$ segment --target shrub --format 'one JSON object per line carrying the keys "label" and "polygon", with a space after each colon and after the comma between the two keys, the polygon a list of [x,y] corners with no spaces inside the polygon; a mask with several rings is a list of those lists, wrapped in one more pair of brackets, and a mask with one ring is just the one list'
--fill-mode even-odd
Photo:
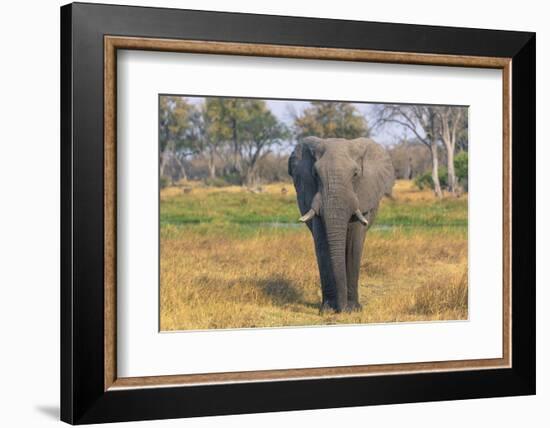
{"label": "shrub", "polygon": [[159,182],[160,188],[162,189],[166,187],[170,184],[170,182],[168,178],[164,176],[161,176]]}
{"label": "shrub", "polygon": [[416,186],[419,190],[422,190],[427,187],[433,187],[433,181],[430,172],[425,172],[425,173],[417,175],[414,180],[414,182]]}
{"label": "shrub", "polygon": [[[434,185],[431,171],[428,171],[415,177],[414,182],[417,187],[421,190],[425,188],[429,188],[433,190],[434,189]],[[438,170],[439,181],[442,188],[447,186],[447,169],[444,167],[440,167]]]}
{"label": "shrub", "polygon": [[425,284],[417,288],[414,293],[413,302],[411,306],[410,311],[415,314],[431,315],[435,315],[449,311],[456,311],[462,313],[467,313],[468,309],[468,287],[467,274],[455,279],[451,282],[446,284],[437,283],[433,284]]}
{"label": "shrub", "polygon": [[467,191],[468,189],[468,152],[462,151],[455,156],[454,161],[455,170],[456,178],[459,184]]}
{"label": "shrub", "polygon": [[231,171],[224,174],[223,175],[223,179],[227,184],[228,185],[242,185],[243,183],[243,179],[244,179],[240,172],[235,171]]}
{"label": "shrub", "polygon": [[226,187],[231,185],[232,183],[227,181],[225,178],[217,177],[215,178],[207,178],[203,181],[207,186],[216,187]]}
{"label": "shrub", "polygon": [[[454,161],[456,179],[466,192],[468,189],[468,152],[462,151],[455,156]],[[415,177],[414,182],[417,188],[421,190],[428,188],[433,190],[434,187],[432,177],[431,171],[427,171]],[[447,167],[440,167],[438,170],[440,184],[442,188],[446,187],[448,184]]]}

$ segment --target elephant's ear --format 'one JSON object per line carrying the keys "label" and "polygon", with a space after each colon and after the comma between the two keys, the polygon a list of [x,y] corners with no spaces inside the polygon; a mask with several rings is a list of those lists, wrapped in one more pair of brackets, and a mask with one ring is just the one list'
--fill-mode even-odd
{"label": "elephant's ear", "polygon": [[295,177],[298,167],[300,170],[300,176],[307,172],[303,168],[307,165],[310,170],[313,166],[313,164],[317,158],[318,159],[321,154],[323,145],[323,140],[317,137],[312,136],[308,136],[298,143],[289,158],[288,163],[288,172],[290,176]]}
{"label": "elephant's ear", "polygon": [[302,215],[306,213],[310,208],[314,196],[317,191],[317,184],[312,173],[315,160],[322,141],[315,137],[308,137],[297,144],[289,158],[288,165],[288,173],[292,176],[297,195],[298,204]]}
{"label": "elephant's ear", "polygon": [[392,190],[395,180],[395,174],[393,165],[390,157],[387,151],[380,145],[370,139],[364,138],[359,138],[352,141],[354,151],[359,158],[362,171],[361,189],[364,196],[361,202],[362,208],[366,211],[377,207],[379,202],[384,195],[391,196]]}
{"label": "elephant's ear", "polygon": [[303,138],[302,143],[309,151],[311,155],[314,159],[319,159],[324,149],[324,140],[320,138],[313,136],[310,136]]}
{"label": "elephant's ear", "polygon": [[295,154],[296,148],[295,148],[289,157],[288,162],[288,174],[291,176],[293,176],[294,165],[296,161],[296,156]]}

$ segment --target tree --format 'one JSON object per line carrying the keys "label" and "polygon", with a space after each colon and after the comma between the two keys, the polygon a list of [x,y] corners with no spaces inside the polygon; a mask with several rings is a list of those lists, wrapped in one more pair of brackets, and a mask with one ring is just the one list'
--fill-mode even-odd
{"label": "tree", "polygon": [[340,102],[325,102],[315,101],[300,114],[294,117],[294,133],[297,139],[308,136],[316,136],[322,138],[343,138],[350,139],[368,136],[369,131],[366,119],[352,104]]}
{"label": "tree", "polygon": [[448,176],[447,180],[449,193],[455,194],[457,190],[457,181],[455,173],[454,154],[455,154],[457,139],[461,130],[465,127],[466,117],[463,107],[445,106],[433,107],[433,108],[438,119],[439,135],[446,150],[447,160],[447,172]]}
{"label": "tree", "polygon": [[219,148],[223,145],[224,141],[216,130],[215,126],[218,126],[214,118],[216,116],[209,109],[211,105],[207,102],[195,108],[190,116],[191,130],[188,136],[187,146],[191,148],[195,152],[205,157],[208,165],[208,174],[211,179],[216,179],[216,157],[219,156]]}
{"label": "tree", "polygon": [[228,151],[217,150],[218,155],[225,156],[231,167],[231,173],[239,175],[241,184],[252,186],[257,182],[257,162],[268,153],[271,146],[281,143],[288,135],[287,129],[269,110],[265,101],[257,99],[223,98],[208,98],[205,105],[205,122],[207,138],[216,148],[227,147]]}
{"label": "tree", "polygon": [[[240,153],[241,150],[240,145],[241,140],[240,135],[247,117],[247,111],[250,107],[250,104],[256,100],[236,98],[230,98],[216,97],[206,99],[205,113],[209,124],[208,134],[211,139],[217,142],[218,145],[225,145],[229,147],[228,155],[226,160],[230,163],[232,172],[241,174],[242,172]],[[220,151],[219,155],[224,155]]]}
{"label": "tree", "polygon": [[172,183],[180,177],[186,178],[185,169],[183,165],[183,159],[194,152],[193,148],[189,146],[189,136],[192,131],[192,125],[191,120],[194,108],[184,97],[165,96],[160,97],[159,116],[160,173],[164,177],[169,177]]}
{"label": "tree", "polygon": [[270,149],[273,145],[280,144],[284,139],[288,137],[288,131],[285,125],[278,121],[277,119],[267,107],[265,101],[261,100],[251,100],[248,106],[247,113],[243,123],[240,145],[241,151],[241,156],[245,182],[247,186],[251,187],[257,183],[258,179],[257,169],[258,161],[271,152]]}
{"label": "tree", "polygon": [[422,105],[406,105],[386,104],[380,106],[376,111],[378,117],[377,122],[382,125],[390,123],[399,124],[408,130],[423,144],[429,149],[432,161],[432,179],[434,186],[434,192],[437,197],[441,198],[442,194],[438,171],[439,170],[438,147],[438,142],[439,138],[436,111],[434,107]]}

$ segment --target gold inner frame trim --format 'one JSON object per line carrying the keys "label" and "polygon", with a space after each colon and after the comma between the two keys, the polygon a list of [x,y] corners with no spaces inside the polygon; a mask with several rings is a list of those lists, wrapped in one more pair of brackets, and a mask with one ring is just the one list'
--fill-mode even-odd
{"label": "gold inner frame trim", "polygon": [[[512,166],[511,161],[511,58],[410,53],[330,48],[206,41],[105,36],[104,41],[104,330],[104,390],[151,387],[188,386],[210,384],[292,380],[318,378],[355,377],[412,373],[504,368],[511,367],[511,209]],[[117,377],[116,356],[116,205],[117,174],[116,165],[116,127],[117,49],[270,57],[407,64],[486,68],[501,69],[503,85],[503,289],[503,321],[502,325],[503,341],[502,358],[411,363],[254,371],[122,378]]]}

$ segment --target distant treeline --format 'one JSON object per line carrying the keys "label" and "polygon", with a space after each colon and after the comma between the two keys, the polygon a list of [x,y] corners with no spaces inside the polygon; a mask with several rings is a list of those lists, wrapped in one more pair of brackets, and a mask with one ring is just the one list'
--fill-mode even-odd
{"label": "distant treeline", "polygon": [[301,138],[310,135],[326,138],[349,138],[367,137],[378,127],[390,128],[396,134],[405,135],[389,148],[394,164],[397,178],[413,179],[431,170],[432,174],[431,184],[437,196],[441,194],[440,163],[448,165],[443,174],[449,178],[443,181],[453,193],[459,183],[454,170],[454,154],[468,150],[466,108],[450,107],[388,105],[375,105],[373,119],[374,125],[370,127],[365,116],[353,104],[342,102],[312,102],[300,112],[289,111],[290,121],[286,123],[277,118],[264,100],[256,99],[211,97],[192,102],[188,98],[176,96],[161,96],[159,108],[160,166],[161,181],[163,185],[172,184],[181,179],[201,179],[215,185],[227,183],[255,187],[261,183],[290,180],[287,174],[287,160],[293,144]]}
{"label": "distant treeline", "polygon": [[[467,188],[468,114],[467,107],[393,104],[380,104],[375,107],[376,126],[398,128],[412,136],[412,142],[407,140],[396,145],[391,149],[397,175],[402,174],[404,178],[416,178],[420,172],[424,172],[423,177],[416,180],[420,187],[425,183],[434,189],[436,196],[442,197],[442,187],[454,194]],[[417,144],[427,150],[429,160],[427,165],[421,160],[427,151],[421,152],[416,149]],[[445,166],[439,167],[443,160]],[[456,174],[458,168],[461,174]],[[420,165],[415,168],[415,164]]]}
{"label": "distant treeline", "polygon": [[173,182],[183,178],[207,178],[212,181],[221,178],[232,183],[254,186],[263,181],[286,179],[286,162],[288,154],[284,154],[283,147],[304,136],[355,138],[368,135],[369,131],[365,117],[351,104],[334,102],[315,102],[298,114],[292,112],[292,122],[290,126],[279,120],[270,110],[264,100],[254,99],[211,97],[195,104],[183,97],[161,96],[160,101],[160,172],[165,181]]}

